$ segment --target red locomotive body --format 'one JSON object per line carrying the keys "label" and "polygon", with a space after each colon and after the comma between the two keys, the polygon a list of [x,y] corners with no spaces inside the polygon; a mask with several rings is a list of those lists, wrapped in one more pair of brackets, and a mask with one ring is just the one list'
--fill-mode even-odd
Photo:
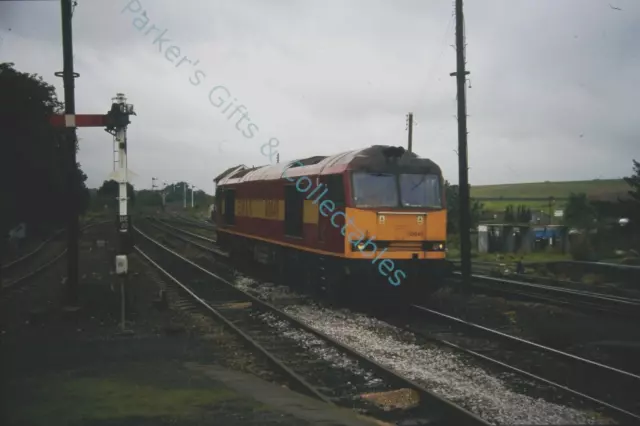
{"label": "red locomotive body", "polygon": [[218,244],[234,257],[253,260],[272,269],[289,285],[300,286],[314,292],[319,289],[335,293],[355,284],[387,283],[386,288],[418,288],[426,292],[437,289],[435,278],[449,272],[445,259],[446,221],[441,170],[432,160],[419,158],[401,148],[374,146],[327,157],[313,157],[285,163],[255,168],[235,167],[217,178],[215,219],[218,226]]}

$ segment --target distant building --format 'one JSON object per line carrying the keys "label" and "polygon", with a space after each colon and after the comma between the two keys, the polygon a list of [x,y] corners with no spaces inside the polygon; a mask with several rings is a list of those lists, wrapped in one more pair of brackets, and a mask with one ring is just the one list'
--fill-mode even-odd
{"label": "distant building", "polygon": [[568,251],[568,228],[562,225],[552,225],[542,226],[534,224],[515,224],[493,223],[487,223],[478,225],[478,236],[477,245],[479,253],[492,253],[496,252],[509,253],[516,253],[514,252],[527,253],[551,248],[563,252]]}

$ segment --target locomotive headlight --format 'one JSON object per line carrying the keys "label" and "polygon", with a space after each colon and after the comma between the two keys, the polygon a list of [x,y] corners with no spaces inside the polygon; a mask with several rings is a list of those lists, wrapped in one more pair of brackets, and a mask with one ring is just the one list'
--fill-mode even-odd
{"label": "locomotive headlight", "polygon": [[443,251],[444,249],[444,244],[442,243],[437,243],[433,244],[433,250],[436,251]]}
{"label": "locomotive headlight", "polygon": [[362,251],[365,246],[365,244],[363,243],[359,243],[357,246],[358,249]]}

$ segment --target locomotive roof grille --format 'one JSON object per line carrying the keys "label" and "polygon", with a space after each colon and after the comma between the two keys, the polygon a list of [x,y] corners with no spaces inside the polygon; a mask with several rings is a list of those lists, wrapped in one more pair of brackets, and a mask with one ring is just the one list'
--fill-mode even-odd
{"label": "locomotive roof grille", "polygon": [[264,167],[262,166],[260,167],[255,167],[243,169],[228,177],[239,178],[243,176],[244,176],[252,171],[256,170],[259,168]]}
{"label": "locomotive roof grille", "polygon": [[224,178],[228,178],[233,176],[233,175],[239,171],[246,169],[246,165],[238,165],[240,166],[235,166],[228,169],[223,172],[214,179],[214,182],[218,183],[218,182]]}
{"label": "locomotive roof grille", "polygon": [[382,150],[383,155],[388,159],[392,160],[393,161],[403,156],[406,150],[402,147],[389,147]]}
{"label": "locomotive roof grille", "polygon": [[289,169],[297,169],[291,172],[291,177],[298,176],[302,173],[316,175],[340,173],[346,170],[395,173],[416,173],[420,174],[431,173],[441,175],[441,170],[438,164],[427,158],[420,158],[417,154],[408,151],[401,146],[375,145],[369,147],[352,150],[328,156],[314,156],[282,163],[249,168],[245,166],[240,170],[235,170],[222,178],[220,184],[224,185],[228,184],[233,185],[248,182],[276,180],[283,179]]}
{"label": "locomotive roof grille", "polygon": [[315,157],[304,158],[306,159],[295,160],[292,162],[289,168],[292,168],[316,164],[329,157],[327,156],[313,156]]}

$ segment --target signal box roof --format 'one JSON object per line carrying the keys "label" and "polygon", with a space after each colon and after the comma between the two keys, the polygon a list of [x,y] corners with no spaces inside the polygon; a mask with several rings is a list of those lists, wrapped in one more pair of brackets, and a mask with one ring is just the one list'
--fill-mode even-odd
{"label": "signal box roof", "polygon": [[367,148],[348,151],[331,156],[317,156],[271,165],[254,168],[247,168],[243,166],[238,166],[228,170],[217,178],[216,183],[220,185],[236,184],[253,181],[268,180],[277,180],[289,177],[328,175],[341,173],[347,170],[357,170],[375,172],[433,173],[440,175],[442,170],[432,160],[419,158],[415,153],[410,153],[400,147],[376,145]]}

